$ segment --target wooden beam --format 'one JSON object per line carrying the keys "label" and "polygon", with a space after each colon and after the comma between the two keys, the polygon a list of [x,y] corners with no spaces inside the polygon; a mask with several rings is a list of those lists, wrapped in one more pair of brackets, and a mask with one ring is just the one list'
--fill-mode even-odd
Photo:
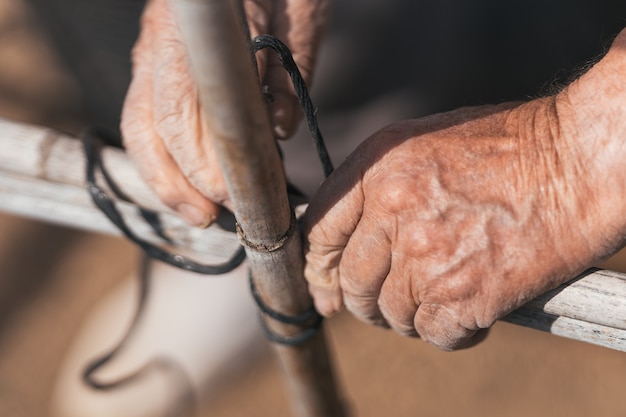
{"label": "wooden beam", "polygon": [[590,269],[581,275],[538,297],[521,308],[506,316],[503,320],[512,323],[548,332],[553,334],[602,346],[621,351],[626,351],[626,274],[606,270]]}
{"label": "wooden beam", "polygon": [[[85,188],[85,160],[81,142],[77,139],[46,128],[32,126],[0,119],[0,211],[18,216],[99,233],[121,235],[120,231],[95,207]],[[205,230],[189,226],[164,206],[141,178],[133,165],[124,152],[117,148],[105,147],[103,151],[103,160],[115,182],[141,207],[158,212],[165,232],[174,242],[179,250],[195,258],[210,262],[228,259],[239,246],[238,240],[234,234],[214,225]],[[155,245],[164,243],[139,215],[137,205],[117,200],[118,207],[136,233]]]}

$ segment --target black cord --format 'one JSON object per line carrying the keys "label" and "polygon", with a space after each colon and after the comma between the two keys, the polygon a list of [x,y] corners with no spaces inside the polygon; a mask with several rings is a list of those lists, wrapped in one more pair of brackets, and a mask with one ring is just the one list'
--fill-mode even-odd
{"label": "black cord", "polygon": [[[131,334],[145,311],[146,302],[150,287],[149,258],[143,255],[140,271],[140,290],[137,307],[133,320],[119,343],[107,353],[89,363],[85,368],[83,372],[83,380],[91,387],[96,389],[105,390],[116,388],[136,380],[142,372],[138,371],[111,382],[102,382],[97,380],[94,375],[97,370],[106,363],[116,357],[126,344]],[[141,369],[147,368],[150,364],[146,364]]]}
{"label": "black cord", "polygon": [[263,319],[260,320],[263,332],[267,339],[275,343],[294,346],[302,344],[317,333],[323,321],[323,317],[317,312],[313,306],[294,316],[289,316],[284,314],[269,307],[262,299],[255,285],[251,272],[249,270],[249,282],[251,293],[256,303],[263,313],[275,320],[283,323],[303,326],[307,326],[303,331],[291,336],[283,336],[271,331]]}
{"label": "black cord", "polygon": [[[117,186],[103,164],[100,153],[105,142],[116,143],[117,139],[107,130],[96,128],[90,128],[83,131],[82,138],[87,161],[86,168],[86,178],[87,188],[94,203],[123,234],[142,249],[146,256],[142,265],[140,297],[137,312],[127,332],[120,342],[111,351],[88,364],[83,373],[83,378],[86,384],[95,389],[106,390],[115,388],[135,380],[156,362],[152,361],[130,375],[112,382],[100,382],[95,377],[95,372],[111,360],[122,350],[137,324],[144,310],[149,290],[149,274],[148,266],[149,258],[156,259],[182,269],[206,275],[219,275],[231,271],[241,264],[245,258],[245,251],[242,245],[225,263],[209,265],[200,263],[152,244],[138,236],[129,228],[114,201],[96,181],[96,171],[100,171],[108,186],[119,199],[132,203],[131,199]],[[253,48],[255,52],[268,47],[274,50],[290,76],[297,96],[302,107],[309,131],[313,139],[325,176],[329,175],[334,169],[317,122],[316,111],[311,100],[305,83],[287,46],[275,37],[268,35],[262,35],[253,39]],[[251,292],[257,304],[263,313],[275,320],[283,323],[307,326],[304,330],[297,334],[289,336],[281,336],[271,331],[262,319],[261,324],[266,337],[273,342],[288,345],[299,345],[315,335],[321,326],[323,317],[312,307],[296,316],[288,316],[270,308],[261,298],[250,275]],[[171,239],[166,235],[157,213],[143,208],[139,208],[140,214],[165,243],[172,243]],[[303,195],[289,183],[290,193],[301,202]]]}
{"label": "black cord", "polygon": [[[100,209],[118,228],[129,239],[141,247],[148,256],[162,261],[179,268],[203,274],[215,275],[229,272],[240,264],[245,259],[245,252],[242,247],[225,263],[217,265],[209,265],[198,263],[185,257],[171,253],[150,243],[136,235],[126,224],[122,216],[117,209],[113,201],[102,188],[97,185],[95,174],[96,169],[100,170],[112,191],[121,199],[127,201],[132,201],[114,182],[103,165],[100,155],[103,139],[114,141],[111,134],[103,129],[91,128],[83,131],[83,138],[84,148],[87,159],[86,175],[87,187],[94,202]],[[296,95],[301,105],[308,128],[314,142],[326,178],[334,169],[317,121],[316,112],[305,83],[288,47],[278,39],[270,35],[260,35],[253,39],[252,45],[255,52],[269,47],[275,51],[292,81]],[[168,243],[172,242],[165,234],[162,228],[157,214],[145,209],[140,209],[141,215],[151,226],[157,235],[164,239]]]}
{"label": "black cord", "polygon": [[[96,170],[100,169],[110,188],[123,199],[129,200],[114,183],[111,178],[106,172],[100,156],[103,142],[100,138],[107,135],[106,130],[95,128],[85,129],[82,135],[85,154],[87,159],[86,170],[86,178],[87,188],[94,203],[121,232],[130,240],[136,244],[150,257],[182,269],[202,274],[215,275],[223,274],[231,271],[241,264],[245,258],[245,252],[242,246],[229,259],[221,264],[203,264],[177,254],[172,253],[149,242],[139,237],[129,228],[114,202],[102,187],[98,185],[96,179]],[[157,214],[143,209],[143,213],[148,213],[151,224],[157,234],[165,236],[160,226]],[[166,242],[172,242],[166,236]]]}
{"label": "black cord", "polygon": [[253,49],[256,52],[269,47],[276,52],[283,66],[290,76],[297,97],[301,105],[308,128],[315,144],[318,156],[322,165],[325,177],[328,177],[334,170],[333,165],[328,152],[320,129],[317,121],[316,110],[309,95],[307,86],[298,68],[288,47],[276,37],[269,35],[260,35],[253,39]]}
{"label": "black cord", "polygon": [[[281,63],[290,76],[296,95],[302,108],[309,132],[316,147],[317,154],[323,169],[325,178],[333,172],[334,168],[317,121],[316,109],[312,102],[305,82],[298,68],[288,47],[276,37],[269,35],[260,35],[253,39],[252,44],[254,53],[266,48],[272,48],[277,54]],[[251,292],[256,303],[263,313],[275,320],[287,324],[294,324],[307,327],[299,333],[289,336],[283,336],[271,331],[264,319],[260,320],[263,331],[267,339],[275,343],[293,346],[302,344],[315,335],[320,328],[324,318],[312,306],[296,316],[288,316],[270,308],[262,299],[256,288],[251,273],[249,277]]]}
{"label": "black cord", "polygon": [[140,288],[136,312],[131,323],[118,343],[107,353],[91,361],[83,370],[83,381],[91,388],[104,391],[117,389],[135,382],[150,371],[159,370],[164,371],[176,379],[177,392],[182,393],[175,407],[176,415],[191,415],[198,402],[194,391],[192,382],[181,365],[175,359],[160,355],[150,359],[138,369],[122,377],[109,381],[99,380],[95,375],[97,370],[116,357],[126,346],[146,310],[147,301],[151,284],[151,259],[145,255],[141,257],[140,276]]}

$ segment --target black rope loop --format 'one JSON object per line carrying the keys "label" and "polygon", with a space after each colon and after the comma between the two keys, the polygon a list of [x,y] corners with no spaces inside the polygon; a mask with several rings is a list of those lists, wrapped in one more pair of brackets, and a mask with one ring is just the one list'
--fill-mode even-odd
{"label": "black rope loop", "polygon": [[[242,263],[246,257],[243,245],[228,260],[220,264],[212,265],[203,264],[171,252],[152,244],[138,236],[129,228],[114,202],[104,189],[97,184],[95,172],[99,170],[111,191],[121,200],[133,203],[131,199],[117,186],[103,164],[100,153],[104,143],[118,143],[106,129],[90,128],[83,131],[82,136],[83,146],[87,161],[86,168],[86,178],[87,188],[94,203],[119,230],[131,241],[141,248],[148,257],[156,259],[181,269],[207,275],[217,275],[230,272]],[[255,52],[268,47],[275,51],[291,79],[319,157],[325,177],[333,171],[333,165],[317,122],[316,111],[300,72],[287,46],[275,37],[268,35],[261,35],[252,40],[252,45]],[[267,339],[272,342],[287,345],[300,345],[315,335],[321,326],[323,318],[312,306],[296,316],[289,316],[268,307],[261,298],[250,276],[252,294],[261,311],[269,317],[283,323],[308,327],[298,334],[287,336],[278,335],[270,330],[263,319],[261,325]],[[144,371],[140,370],[134,374],[111,383],[98,382],[94,377],[95,372],[113,358],[121,349],[135,325],[145,303],[148,285],[147,279],[142,279],[142,291],[138,312],[128,332],[119,345],[107,354],[91,362],[84,371],[83,377],[86,383],[93,388],[102,389],[110,389],[130,381]],[[172,244],[172,240],[166,235],[157,213],[139,207],[140,214],[165,243]],[[302,203],[303,195],[289,183],[290,196]],[[285,237],[288,238],[296,225],[295,216]],[[240,234],[242,242],[251,248],[255,248]],[[265,250],[275,250],[274,246]]]}
{"label": "black rope loop", "polygon": [[82,377],[85,384],[95,390],[108,391],[124,387],[136,383],[150,372],[158,370],[162,372],[168,372],[176,377],[176,383],[179,384],[179,388],[184,394],[181,399],[181,410],[186,410],[190,412],[196,409],[198,402],[193,389],[193,384],[181,364],[172,357],[161,355],[150,358],[136,369],[122,376],[112,380],[99,379],[96,374],[99,369],[119,355],[126,347],[130,337],[143,317],[146,309],[148,293],[151,286],[151,270],[150,258],[144,254],[141,258],[140,275],[140,288],[137,306],[134,316],[124,335],[117,344],[106,353],[88,363],[83,370]]}
{"label": "black rope loop", "polygon": [[302,344],[315,336],[321,327],[323,320],[323,316],[318,316],[318,318],[305,329],[299,333],[289,336],[282,336],[272,331],[262,318],[260,321],[265,338],[274,343],[291,346],[297,346]]}
{"label": "black rope loop", "polygon": [[266,304],[261,297],[255,284],[251,271],[248,273],[249,283],[252,296],[260,310],[266,315],[271,318],[282,323],[301,326],[307,326],[304,330],[293,335],[287,336],[280,335],[271,330],[263,318],[259,320],[265,337],[271,342],[285,345],[294,346],[304,343],[316,334],[320,328],[323,321],[323,316],[321,316],[313,306],[310,307],[296,315],[290,316],[273,309]]}
{"label": "black rope loop", "polygon": [[286,324],[301,325],[305,325],[313,321],[319,320],[321,316],[312,305],[311,307],[294,316],[286,315],[269,307],[262,299],[255,284],[251,271],[250,270],[248,275],[249,283],[252,295],[256,303],[262,312],[273,319]]}
{"label": "black rope loop", "polygon": [[[172,253],[149,242],[138,236],[129,228],[114,202],[104,189],[97,184],[95,171],[100,170],[112,191],[124,200],[131,201],[114,183],[104,167],[101,157],[103,142],[101,138],[109,135],[105,130],[97,128],[90,128],[83,131],[82,138],[85,154],[87,159],[86,174],[87,189],[91,196],[94,203],[106,216],[126,237],[137,245],[150,257],[182,269],[206,275],[220,275],[231,271],[241,264],[245,258],[245,251],[241,246],[230,258],[221,264],[205,264],[194,261],[181,255]],[[154,228],[160,223],[153,220],[159,216],[153,212],[141,209],[145,212],[149,213],[152,219],[151,225],[157,234],[164,235],[162,228]],[[171,243],[168,237],[166,242]]]}
{"label": "black rope loop", "polygon": [[150,365],[150,361],[136,371],[113,381],[105,382],[98,380],[95,375],[96,371],[118,355],[121,350],[125,347],[130,335],[145,312],[146,302],[150,287],[149,260],[148,256],[142,256],[140,272],[140,280],[141,282],[138,303],[133,319],[126,331],[125,335],[121,338],[120,342],[107,353],[91,361],[83,370],[83,381],[89,386],[95,389],[104,390],[108,390],[123,386],[139,378],[146,370]]}

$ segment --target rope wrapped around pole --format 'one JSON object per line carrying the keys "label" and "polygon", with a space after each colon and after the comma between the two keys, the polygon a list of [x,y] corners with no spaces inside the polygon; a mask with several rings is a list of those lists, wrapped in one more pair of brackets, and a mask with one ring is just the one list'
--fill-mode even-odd
{"label": "rope wrapped around pole", "polygon": [[[231,0],[179,0],[175,3],[175,12],[187,47],[205,118],[211,127],[216,150],[226,181],[241,242],[245,247],[256,291],[268,308],[285,316],[304,317],[313,305],[303,275],[303,257],[299,232],[288,199],[284,170],[272,132],[261,89],[251,57],[250,41],[240,19],[240,4]],[[339,398],[323,330],[321,329],[300,344],[273,344],[276,350],[286,376],[296,414],[303,417],[344,416],[343,406]],[[266,329],[281,340],[290,340],[307,331],[312,324],[287,323],[265,313],[263,318]]]}

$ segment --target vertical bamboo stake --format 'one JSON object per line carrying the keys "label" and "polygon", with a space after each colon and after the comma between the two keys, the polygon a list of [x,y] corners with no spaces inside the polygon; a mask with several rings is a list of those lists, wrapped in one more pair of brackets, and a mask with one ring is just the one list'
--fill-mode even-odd
{"label": "vertical bamboo stake", "polygon": [[[178,0],[175,4],[177,16],[189,54],[205,117],[212,131],[218,156],[225,176],[234,213],[238,223],[258,292],[269,307],[289,316],[297,315],[312,305],[303,276],[303,259],[299,234],[288,202],[283,168],[272,133],[261,91],[251,59],[248,40],[241,25],[236,0]],[[345,416],[338,395],[323,330],[321,328],[317,335],[298,346],[274,345],[287,378],[293,405],[298,415],[304,417],[322,417]],[[264,316],[267,327],[280,336],[291,336],[303,330],[301,326],[284,324]]]}

